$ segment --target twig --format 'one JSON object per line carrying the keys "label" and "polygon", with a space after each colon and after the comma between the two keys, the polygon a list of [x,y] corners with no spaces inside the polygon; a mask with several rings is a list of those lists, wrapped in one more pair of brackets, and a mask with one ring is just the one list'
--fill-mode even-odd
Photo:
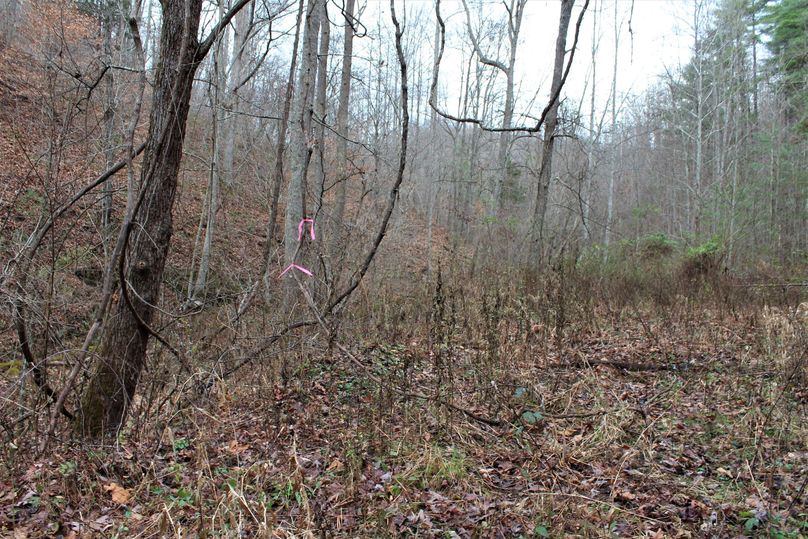
{"label": "twig", "polygon": [[808,281],[804,282],[786,283],[743,283],[731,284],[731,286],[738,287],[748,287],[761,288],[765,287],[776,288],[803,287],[808,287]]}
{"label": "twig", "polygon": [[600,500],[576,493],[563,493],[548,491],[534,493],[538,495],[561,496],[566,497],[582,499],[592,503],[596,503],[605,505],[617,511],[632,515],[641,519],[657,523],[663,525],[670,524],[661,520],[635,512],[604,500]]}

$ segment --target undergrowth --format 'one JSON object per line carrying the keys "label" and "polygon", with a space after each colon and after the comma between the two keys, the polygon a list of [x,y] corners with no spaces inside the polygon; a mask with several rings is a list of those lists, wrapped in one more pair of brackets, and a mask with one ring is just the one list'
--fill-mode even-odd
{"label": "undergrowth", "polygon": [[[0,529],[29,536],[97,537],[381,537],[744,536],[801,537],[808,534],[805,482],[808,472],[805,387],[808,344],[808,312],[800,291],[748,288],[719,271],[692,278],[680,263],[596,268],[581,261],[564,260],[540,276],[477,283],[466,276],[438,271],[407,295],[397,294],[395,281],[360,294],[332,337],[304,332],[289,336],[253,356],[247,367],[226,375],[229,362],[243,360],[268,323],[253,317],[204,343],[200,336],[226,305],[177,325],[170,337],[192,346],[195,372],[187,375],[157,346],[130,421],[112,446],[90,446],[71,439],[66,426],[47,454],[36,453],[48,407],[28,386],[18,363],[3,363],[4,427]],[[342,342],[362,368],[335,345]],[[665,246],[655,245],[651,262]]]}

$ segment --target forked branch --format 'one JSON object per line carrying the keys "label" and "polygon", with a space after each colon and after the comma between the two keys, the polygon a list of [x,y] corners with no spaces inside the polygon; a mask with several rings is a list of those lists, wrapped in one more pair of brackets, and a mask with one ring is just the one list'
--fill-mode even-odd
{"label": "forked branch", "polygon": [[576,22],[573,42],[560,84],[551,94],[550,99],[539,117],[535,126],[500,128],[487,126],[479,118],[452,115],[440,109],[437,102],[437,89],[440,71],[440,66],[445,47],[445,24],[440,11],[440,0],[436,0],[435,9],[439,29],[440,41],[438,51],[435,57],[432,82],[430,92],[429,105],[437,114],[446,119],[456,122],[473,124],[488,132],[512,132],[535,133],[540,131],[549,113],[557,102],[568,77],[577,48],[580,32],[580,28],[590,0],[585,0]]}

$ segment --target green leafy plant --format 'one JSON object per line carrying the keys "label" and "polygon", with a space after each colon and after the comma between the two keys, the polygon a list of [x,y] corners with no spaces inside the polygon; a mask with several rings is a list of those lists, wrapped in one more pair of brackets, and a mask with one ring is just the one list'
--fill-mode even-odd
{"label": "green leafy plant", "polygon": [[64,477],[72,476],[76,472],[77,466],[76,461],[67,461],[59,464],[59,473]]}
{"label": "green leafy plant", "polygon": [[521,419],[525,424],[530,425],[535,425],[544,420],[544,416],[540,412],[536,411],[524,411],[521,415]]}
{"label": "green leafy plant", "polygon": [[177,451],[185,449],[189,447],[190,443],[187,439],[183,438],[179,438],[174,441],[173,447],[175,451]]}
{"label": "green leafy plant", "polygon": [[644,258],[651,259],[660,259],[672,255],[678,247],[677,241],[673,240],[663,233],[656,233],[647,235],[640,239],[639,244],[641,254]]}
{"label": "green leafy plant", "polygon": [[170,499],[180,507],[183,507],[193,505],[193,492],[189,489],[185,487],[180,487],[174,494],[170,496]]}

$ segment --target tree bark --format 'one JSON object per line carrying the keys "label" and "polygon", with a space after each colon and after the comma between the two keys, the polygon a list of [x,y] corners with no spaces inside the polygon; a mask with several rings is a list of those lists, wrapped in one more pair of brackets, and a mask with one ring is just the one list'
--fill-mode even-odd
{"label": "tree bark", "polygon": [[265,284],[265,291],[269,294],[270,270],[272,264],[270,259],[273,255],[272,247],[275,242],[276,231],[279,211],[278,206],[281,188],[284,182],[284,158],[286,147],[286,140],[295,86],[295,78],[297,70],[297,62],[300,37],[300,27],[305,9],[305,0],[300,0],[298,9],[289,75],[287,81],[281,120],[279,125],[278,140],[275,153],[274,178],[270,200],[270,206],[266,234],[267,234],[266,245],[263,255],[264,261],[264,268],[262,278]]}
{"label": "tree bark", "polygon": [[615,41],[611,93],[611,128],[610,132],[612,151],[607,194],[607,205],[606,224],[604,232],[604,257],[608,257],[608,250],[611,240],[611,235],[613,223],[614,201],[614,193],[616,177],[616,170],[617,166],[615,153],[617,137],[617,122],[616,117],[617,111],[616,98],[618,67],[619,35],[619,31],[617,17],[617,4],[614,5],[614,37]]}
{"label": "tree bark", "polygon": [[350,102],[354,27],[353,19],[355,4],[355,0],[346,0],[344,11],[345,24],[343,46],[342,68],[339,99],[336,122],[337,135],[336,150],[336,160],[337,172],[336,199],[330,231],[331,257],[336,256],[342,243],[342,230],[345,212],[347,193],[348,168],[347,149],[349,106]]}
{"label": "tree bark", "polygon": [[204,42],[198,43],[196,36],[199,28],[202,0],[162,2],[162,23],[159,60],[154,83],[149,131],[142,169],[140,185],[141,192],[133,215],[138,226],[128,226],[124,233],[124,244],[130,247],[128,264],[121,260],[121,269],[125,270],[120,299],[102,333],[98,357],[82,400],[81,412],[77,418],[76,429],[88,436],[112,435],[121,427],[136,389],[145,362],[151,324],[159,298],[163,272],[172,234],[172,215],[194,74],[215,39],[236,12],[247,4],[249,0],[239,0],[234,7],[214,28]]}
{"label": "tree bark", "polygon": [[[105,107],[103,119],[104,125],[104,144],[105,166],[108,170],[115,164],[115,148],[114,139],[116,119],[116,107],[115,84],[113,70],[108,70],[104,77],[104,91]],[[112,42],[113,22],[118,19],[111,8],[105,8],[102,13],[104,62],[108,65],[113,64],[113,51]],[[104,235],[104,243],[106,244],[110,230],[112,218],[112,195],[113,189],[112,182],[106,182],[103,188],[101,207],[101,225]]]}
{"label": "tree bark", "polygon": [[[305,214],[305,197],[307,184],[306,180],[312,152],[310,141],[312,130],[313,103],[315,91],[315,81],[317,66],[317,48],[321,14],[320,0],[310,0],[307,10],[306,21],[304,28],[302,54],[294,113],[292,117],[292,147],[294,163],[293,172],[287,190],[284,236],[284,267],[295,262],[298,252],[298,225]],[[291,292],[298,287],[290,271],[285,281],[290,285],[287,290]]]}
{"label": "tree bark", "polygon": [[[315,153],[312,172],[311,176],[316,185],[321,186],[316,206],[318,209],[322,204],[322,199],[325,182],[324,154],[325,130],[325,124],[327,113],[327,105],[326,101],[327,95],[328,63],[330,39],[330,23],[327,11],[327,3],[323,2],[319,7],[320,11],[320,34],[319,49],[317,59],[317,69],[315,99],[314,121],[312,127],[314,146],[313,150]],[[316,209],[312,212],[317,213]]]}
{"label": "tree bark", "polygon": [[[542,156],[537,189],[537,198],[534,208],[533,225],[533,245],[530,255],[534,262],[534,267],[538,268],[543,262],[544,236],[544,227],[550,184],[552,176],[552,162],[556,128],[558,123],[558,110],[561,99],[557,99],[548,112],[545,120],[544,131],[544,139],[542,143],[541,156]],[[558,33],[556,42],[553,74],[551,86],[551,95],[555,95],[562,84],[563,71],[566,52],[566,41],[574,0],[562,0],[559,20]]]}
{"label": "tree bark", "polygon": [[[254,19],[254,6],[243,10],[234,18],[233,43],[231,58],[224,78],[225,86],[221,89],[224,93],[222,104],[224,112],[221,122],[221,129],[223,146],[222,150],[220,171],[226,185],[232,185],[235,180],[235,143],[242,124],[242,116],[238,114],[240,86],[245,83],[246,69],[245,56],[246,56]],[[219,63],[224,62],[220,56]],[[222,48],[225,52],[227,47]]]}
{"label": "tree bark", "polygon": [[590,186],[594,179],[594,157],[595,149],[600,133],[600,127],[595,133],[595,112],[597,79],[596,58],[598,49],[597,22],[597,2],[593,9],[592,43],[591,48],[592,76],[592,83],[590,91],[589,134],[589,139],[587,145],[587,166],[580,190],[579,199],[582,226],[581,239],[583,244],[589,243],[590,238],[589,221],[590,207],[588,195]]}
{"label": "tree bark", "polygon": [[[227,144],[226,139],[222,132],[227,112],[222,107],[221,90],[227,87],[227,77],[222,63],[223,53],[228,49],[224,34],[213,50],[212,63],[209,88],[212,115],[211,134],[212,141],[209,180],[207,195],[204,236],[195,283],[187,299],[197,305],[201,305],[204,301],[210,267],[219,203],[220,184],[223,176],[227,178],[228,173],[222,165],[223,156],[222,146]],[[224,7],[220,5],[220,16],[224,14]]]}

